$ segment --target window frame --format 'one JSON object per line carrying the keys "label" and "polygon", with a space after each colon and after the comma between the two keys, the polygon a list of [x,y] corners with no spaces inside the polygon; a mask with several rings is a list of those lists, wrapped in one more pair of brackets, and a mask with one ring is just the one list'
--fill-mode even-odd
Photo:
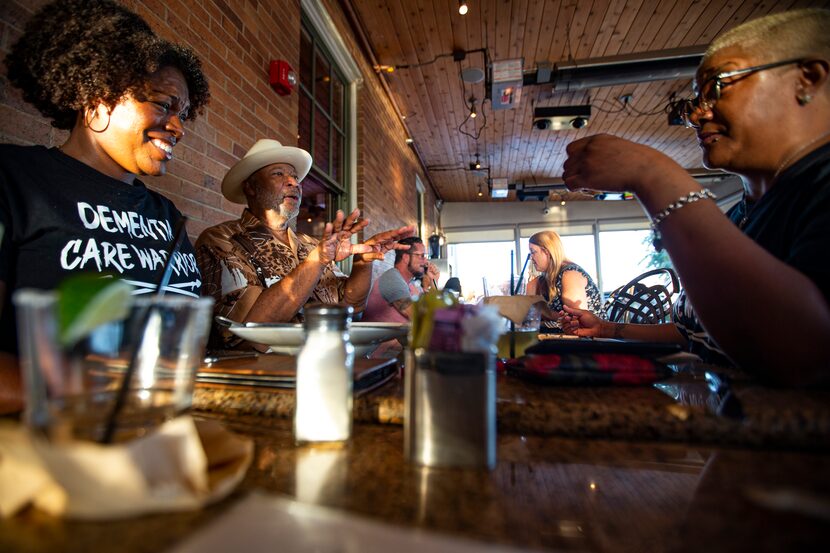
{"label": "window frame", "polygon": [[[310,102],[308,147],[314,161],[312,167],[315,177],[331,188],[330,192],[335,199],[349,193],[346,171],[349,138],[347,130],[349,113],[348,107],[349,84],[343,71],[340,70],[336,57],[332,55],[321,34],[304,11],[301,17],[301,49],[303,44],[302,34],[308,35],[311,45],[310,64],[311,62],[310,91],[302,81],[302,78],[298,79],[298,94],[305,96]],[[319,111],[323,114],[327,122],[327,172],[318,161],[318,156],[314,156],[316,148],[316,126]],[[327,106],[323,106],[317,97],[317,60],[318,56],[328,62],[330,81],[330,88]],[[341,111],[341,119],[340,123],[333,121],[334,89],[333,83],[336,78],[342,84]],[[333,141],[335,132],[341,137],[339,158],[340,163],[335,177],[332,177],[334,153]],[[298,107],[298,120],[300,115]]]}

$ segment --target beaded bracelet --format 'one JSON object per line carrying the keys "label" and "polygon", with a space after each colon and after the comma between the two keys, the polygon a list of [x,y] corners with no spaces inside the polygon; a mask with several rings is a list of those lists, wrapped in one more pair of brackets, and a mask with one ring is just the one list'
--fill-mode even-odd
{"label": "beaded bracelet", "polygon": [[665,209],[653,216],[651,226],[656,231],[658,226],[667,216],[685,206],[703,199],[709,198],[716,201],[717,197],[708,189],[705,188],[700,191],[693,191],[686,195],[679,198],[674,202],[669,204]]}

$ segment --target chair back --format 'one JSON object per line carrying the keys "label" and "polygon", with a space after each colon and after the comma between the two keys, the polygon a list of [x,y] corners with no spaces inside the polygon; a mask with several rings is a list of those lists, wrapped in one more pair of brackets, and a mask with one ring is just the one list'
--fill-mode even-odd
{"label": "chair back", "polygon": [[[606,319],[612,322],[643,324],[655,324],[671,321],[672,296],[680,291],[678,278],[674,270],[670,268],[660,268],[643,273],[625,285],[612,292],[608,298],[603,309]],[[648,285],[642,281],[656,275],[669,276],[666,284]]]}
{"label": "chair back", "polygon": [[460,279],[457,277],[450,277],[446,282],[444,286],[444,291],[454,291],[460,293],[461,289]]}

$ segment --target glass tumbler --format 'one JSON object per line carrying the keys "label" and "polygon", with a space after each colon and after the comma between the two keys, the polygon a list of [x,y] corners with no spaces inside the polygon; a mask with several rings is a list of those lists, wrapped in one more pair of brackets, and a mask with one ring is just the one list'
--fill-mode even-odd
{"label": "glass tumbler", "polygon": [[135,357],[135,365],[124,405],[117,418],[115,441],[123,441],[139,436],[190,408],[196,372],[203,357],[211,320],[213,300],[209,298],[188,298],[179,296],[135,297],[127,319],[99,325],[85,338],[70,347],[62,346],[58,338],[57,294],[52,291],[24,289],[16,292],[13,298],[17,311],[19,351],[26,402],[24,421],[32,429],[43,433],[52,440],[84,439],[97,441],[102,438],[131,359]]}

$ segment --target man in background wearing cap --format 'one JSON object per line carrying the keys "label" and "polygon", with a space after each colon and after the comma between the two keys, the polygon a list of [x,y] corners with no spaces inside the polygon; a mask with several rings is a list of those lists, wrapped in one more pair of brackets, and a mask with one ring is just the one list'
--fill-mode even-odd
{"label": "man in background wearing cap", "polygon": [[[216,313],[238,322],[301,322],[303,305],[310,302],[351,304],[357,313],[363,310],[370,287],[373,260],[382,259],[387,251],[397,248],[397,240],[414,234],[414,227],[408,226],[380,233],[359,244],[351,244],[351,236],[365,228],[369,220],[359,221],[359,209],[346,216],[339,210],[334,221],[326,224],[323,236],[319,241],[307,235],[294,233],[290,225],[299,212],[302,195],[301,181],[311,169],[312,159],[309,153],[299,148],[282,146],[277,140],[263,139],[257,142],[238,163],[231,168],[222,182],[222,193],[231,202],[248,205],[240,219],[219,224],[204,231],[196,241],[196,255],[203,277],[203,294],[214,296]],[[243,340],[214,325],[213,347],[237,348]],[[340,272],[334,262],[345,259],[354,254],[352,273],[348,277]]]}

